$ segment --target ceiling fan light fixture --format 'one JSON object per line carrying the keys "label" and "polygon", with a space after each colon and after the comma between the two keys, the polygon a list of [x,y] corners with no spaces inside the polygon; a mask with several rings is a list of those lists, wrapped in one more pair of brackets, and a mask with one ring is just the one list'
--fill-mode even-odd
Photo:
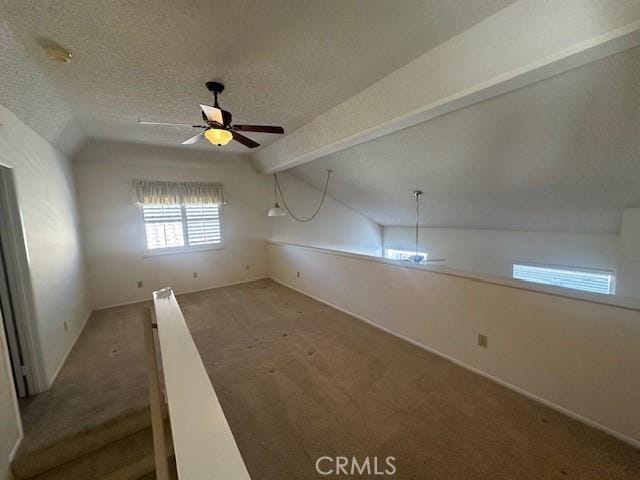
{"label": "ceiling fan light fixture", "polygon": [[286,216],[286,213],[279,205],[277,201],[272,208],[268,211],[268,216],[271,217],[281,217]]}
{"label": "ceiling fan light fixture", "polygon": [[46,53],[47,57],[58,62],[63,63],[69,63],[72,58],[72,54],[62,46],[52,43],[45,43],[42,47]]}
{"label": "ceiling fan light fixture", "polygon": [[211,128],[206,130],[204,134],[205,138],[211,143],[215,145],[222,146],[227,144],[233,139],[233,135],[229,130],[215,128]]}

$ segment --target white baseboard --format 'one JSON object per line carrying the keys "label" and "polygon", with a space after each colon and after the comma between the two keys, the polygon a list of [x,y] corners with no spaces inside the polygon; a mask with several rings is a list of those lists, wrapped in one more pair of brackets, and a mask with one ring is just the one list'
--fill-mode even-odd
{"label": "white baseboard", "polygon": [[14,476],[12,471],[11,464],[15,457],[23,439],[22,434],[16,441],[8,456],[8,462],[7,467],[5,471],[0,471],[0,479],[5,480],[13,480]]}
{"label": "white baseboard", "polygon": [[640,448],[640,439],[636,439],[611,429],[597,422],[565,408],[537,395],[469,365],[446,354],[436,350],[415,340],[393,331],[350,311],[326,301],[320,298],[293,286],[273,276],[269,276],[272,280],[282,285],[358,319],[376,328],[436,355],[499,384],[546,406],[566,415],[587,425],[602,431],[637,448]]}
{"label": "white baseboard", "polygon": [[9,455],[9,463],[11,463],[14,459],[21,444],[24,437],[21,435],[16,441]]}
{"label": "white baseboard", "polygon": [[146,298],[144,299],[140,299],[119,303],[111,304],[103,306],[99,306],[95,307],[92,309],[92,313],[96,311],[104,310],[112,308],[120,307],[139,303],[148,302],[152,301],[152,298]]}
{"label": "white baseboard", "polygon": [[93,311],[89,310],[84,319],[81,326],[77,331],[73,340],[70,344],[62,359],[51,378],[47,380],[46,390],[50,389],[65,363],[68,357],[85,327],[92,312]]}
{"label": "white baseboard", "polygon": [[[193,290],[179,291],[174,290],[174,294],[177,296],[185,294],[200,292],[213,289],[226,287],[248,283],[269,278],[271,278],[265,275],[263,276],[255,277],[239,281],[213,285]],[[94,307],[92,311],[97,311],[140,303],[153,301],[152,296],[147,298],[141,299],[103,306]]]}

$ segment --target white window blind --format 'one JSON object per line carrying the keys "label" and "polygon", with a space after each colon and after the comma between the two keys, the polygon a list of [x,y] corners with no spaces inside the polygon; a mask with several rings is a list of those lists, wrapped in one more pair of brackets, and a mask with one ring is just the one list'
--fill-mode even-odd
{"label": "white window blind", "polygon": [[[398,260],[402,260],[409,261],[410,257],[416,254],[416,251],[409,251],[389,248],[385,248],[385,257],[391,259]],[[426,264],[427,256],[427,252],[418,252],[418,255],[424,256],[424,260],[420,263]]]}
{"label": "white window blind", "polygon": [[558,266],[550,266],[523,264],[513,264],[513,278],[519,279],[531,282],[552,285],[579,290],[597,293],[609,294],[613,294],[614,282],[614,273],[609,271],[584,270]]}
{"label": "white window blind", "polygon": [[219,206],[212,204],[146,204],[142,207],[147,249],[152,252],[164,249],[179,250],[187,250],[191,247],[200,247],[211,245],[222,244],[222,231]]}
{"label": "white window blind", "polygon": [[221,243],[221,231],[219,213],[219,206],[211,204],[202,204],[192,205],[187,204],[186,209],[187,237],[188,245],[199,245]]}
{"label": "white window blind", "polygon": [[165,248],[174,248],[184,246],[184,232],[182,216],[181,205],[177,204],[165,205],[155,204],[157,205],[144,205],[143,210],[147,247],[150,251]]}

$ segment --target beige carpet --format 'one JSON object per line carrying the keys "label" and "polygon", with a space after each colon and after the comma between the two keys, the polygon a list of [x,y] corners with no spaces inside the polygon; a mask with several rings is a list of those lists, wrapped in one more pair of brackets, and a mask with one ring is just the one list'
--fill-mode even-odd
{"label": "beige carpet", "polygon": [[315,474],[314,463],[319,456],[396,457],[396,479],[518,479],[640,479],[640,453],[633,448],[601,432],[588,427],[449,362],[380,331],[356,319],[268,280],[182,296],[178,298],[252,477],[259,480],[329,478]]}
{"label": "beige carpet", "polygon": [[[375,329],[358,320],[267,280],[186,295],[178,298],[252,477],[259,480],[327,478],[315,474],[314,463],[320,455],[396,457],[398,479],[640,479],[640,453],[622,442],[579,423],[422,350]],[[142,335],[139,322],[142,304],[95,312],[51,390],[22,404],[26,435],[22,451],[54,443],[62,438],[141,411],[147,404]]]}
{"label": "beige carpet", "polygon": [[20,406],[25,434],[21,447],[22,452],[44,447],[83,430],[102,425],[106,422],[148,407],[146,370],[144,364],[144,348],[141,321],[143,309],[151,306],[151,302],[93,312],[86,326],[69,355],[51,389],[44,393],[21,400]]}

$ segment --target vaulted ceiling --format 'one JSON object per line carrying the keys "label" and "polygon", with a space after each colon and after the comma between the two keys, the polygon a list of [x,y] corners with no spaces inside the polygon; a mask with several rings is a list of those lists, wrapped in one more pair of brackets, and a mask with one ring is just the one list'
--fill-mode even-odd
{"label": "vaulted ceiling", "polygon": [[[203,85],[208,80],[220,80],[228,87],[220,100],[238,123],[281,124],[290,132],[435,46],[508,5],[512,0],[436,1],[414,0],[285,0],[185,1],[106,2],[101,0],[0,0],[0,37],[3,45],[0,58],[0,102],[53,143],[64,145],[71,130],[84,136],[160,144],[177,144],[194,133],[187,128],[137,125],[137,119],[189,123],[200,121],[198,104],[212,100]],[[40,46],[43,41],[55,41],[73,52],[72,62],[65,65],[47,60]],[[250,135],[265,145],[276,138],[269,135]],[[243,146],[224,149],[246,152]]]}
{"label": "vaulted ceiling", "polygon": [[640,205],[640,46],[560,75],[316,160],[288,171],[318,188],[323,188],[326,168],[334,169],[329,195],[383,225],[411,225],[414,221],[413,188],[424,189],[421,223],[425,226],[591,232],[618,232],[623,208]]}
{"label": "vaulted ceiling", "polygon": [[[623,50],[640,43],[640,1],[555,2],[551,7],[534,0],[394,0],[280,0],[107,2],[96,0],[0,0],[0,102],[61,150],[70,152],[87,137],[173,146],[195,133],[186,127],[140,126],[136,121],[200,122],[198,104],[212,101],[203,84],[209,80],[220,80],[228,86],[220,101],[238,123],[282,124],[289,135],[274,143],[278,136],[250,134],[264,146],[252,157],[263,172],[309,161],[288,171],[320,189],[327,167],[335,170],[329,195],[384,225],[410,225],[413,221],[412,189],[425,190],[421,222],[428,226],[598,232],[618,232],[622,208],[640,205],[640,89],[640,48]],[[63,65],[47,59],[40,44],[54,40],[73,52],[73,62]],[[195,146],[217,152],[251,152],[239,145],[219,150],[204,142]]]}

